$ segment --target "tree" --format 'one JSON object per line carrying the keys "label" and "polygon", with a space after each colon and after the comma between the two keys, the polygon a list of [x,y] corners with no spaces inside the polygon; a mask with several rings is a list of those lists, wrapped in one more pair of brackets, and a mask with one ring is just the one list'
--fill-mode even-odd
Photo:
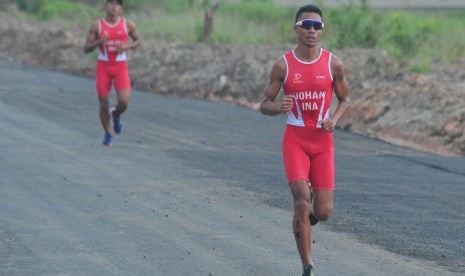
{"label": "tree", "polygon": [[220,2],[213,4],[211,7],[206,9],[204,15],[204,35],[203,40],[206,41],[210,41],[211,39],[211,35],[213,31],[213,16],[215,12],[218,8],[222,2]]}

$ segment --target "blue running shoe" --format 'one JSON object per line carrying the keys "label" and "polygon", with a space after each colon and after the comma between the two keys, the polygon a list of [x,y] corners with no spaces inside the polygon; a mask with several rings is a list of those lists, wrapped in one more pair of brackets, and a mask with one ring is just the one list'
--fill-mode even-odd
{"label": "blue running shoe", "polygon": [[120,118],[116,118],[115,115],[115,109],[113,109],[111,113],[112,115],[113,123],[113,127],[116,134],[120,134],[122,132],[123,126]]}
{"label": "blue running shoe", "polygon": [[112,135],[110,134],[105,134],[104,139],[102,143],[105,146],[111,146],[112,144]]}

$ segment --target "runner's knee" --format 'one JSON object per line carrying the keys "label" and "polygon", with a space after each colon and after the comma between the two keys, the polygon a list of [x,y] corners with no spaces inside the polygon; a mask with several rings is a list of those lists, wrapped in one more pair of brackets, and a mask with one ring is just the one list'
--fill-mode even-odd
{"label": "runner's knee", "polygon": [[294,200],[294,210],[297,212],[304,214],[309,214],[311,208],[311,204],[310,200],[303,197],[302,197]]}
{"label": "runner's knee", "polygon": [[108,111],[109,109],[109,102],[104,100],[100,100],[99,102],[100,104],[100,108],[101,112],[102,110],[106,111],[104,110]]}
{"label": "runner's knee", "polygon": [[332,214],[333,206],[331,206],[327,205],[329,206],[324,206],[319,208],[315,208],[314,206],[314,215],[321,221],[325,221],[329,219]]}
{"label": "runner's knee", "polygon": [[123,112],[127,109],[128,105],[128,102],[126,101],[119,101],[117,105],[117,107],[118,111]]}

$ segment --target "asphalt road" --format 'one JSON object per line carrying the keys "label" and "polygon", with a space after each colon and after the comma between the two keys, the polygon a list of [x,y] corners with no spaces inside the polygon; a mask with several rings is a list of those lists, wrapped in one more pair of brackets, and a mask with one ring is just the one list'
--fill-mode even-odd
{"label": "asphalt road", "polygon": [[[101,147],[102,132],[97,116],[97,104],[93,80],[56,72],[0,61],[0,275],[203,275],[208,276],[299,275],[300,265],[291,230],[291,202],[281,163],[280,142],[285,118],[263,116],[256,111],[217,103],[159,96],[134,90],[129,112],[124,117],[125,131],[115,138],[113,147]],[[336,130],[337,186],[334,217],[329,221],[313,228],[314,254],[317,275],[463,275],[465,271],[465,158],[446,158],[397,147],[375,140]]]}

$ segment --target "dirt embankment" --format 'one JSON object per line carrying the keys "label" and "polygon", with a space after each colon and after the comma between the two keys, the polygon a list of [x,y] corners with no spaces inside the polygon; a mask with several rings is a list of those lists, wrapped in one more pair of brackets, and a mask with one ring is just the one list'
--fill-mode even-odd
{"label": "dirt embankment", "polygon": [[[352,132],[377,138],[396,144],[445,155],[465,155],[465,59],[459,60],[446,66],[440,63],[433,65],[433,72],[426,74],[409,73],[406,69],[406,64],[390,59],[386,54],[371,50],[333,50],[344,62],[351,95],[351,108],[343,119],[338,122],[339,127]],[[204,99],[235,104],[251,108],[257,108],[273,61],[294,45],[235,46],[211,44],[170,44],[158,41],[154,43],[146,43],[134,52],[129,53],[129,63],[131,76],[135,88],[160,94]],[[14,60],[30,64],[89,76],[93,76],[95,65],[92,55],[84,56],[82,48],[89,26],[78,26],[72,31],[64,31],[55,23],[40,24],[27,19],[13,7],[0,12],[0,58]]]}

